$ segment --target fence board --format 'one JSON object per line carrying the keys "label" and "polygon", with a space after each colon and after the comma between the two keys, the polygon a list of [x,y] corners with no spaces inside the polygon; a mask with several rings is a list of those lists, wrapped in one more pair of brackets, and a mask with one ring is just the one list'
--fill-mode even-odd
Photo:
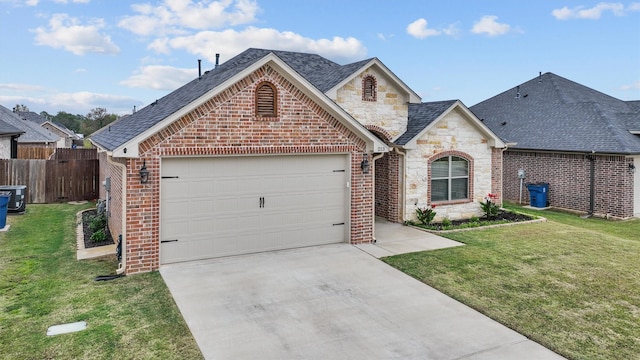
{"label": "fence board", "polygon": [[92,200],[97,198],[99,189],[99,164],[98,160],[33,160],[11,159],[9,160],[0,160],[0,185],[27,185],[27,191],[26,198],[28,203],[54,203],[71,201]]}
{"label": "fence board", "polygon": [[71,159],[80,160],[94,160],[98,159],[97,154],[97,149],[93,148],[88,149],[84,148],[80,149],[66,148],[58,148],[51,158],[56,159],[60,159],[73,160]]}

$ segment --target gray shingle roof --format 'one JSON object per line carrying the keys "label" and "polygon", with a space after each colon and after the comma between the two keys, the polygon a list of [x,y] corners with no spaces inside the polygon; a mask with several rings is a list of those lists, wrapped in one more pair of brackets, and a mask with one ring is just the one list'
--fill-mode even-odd
{"label": "gray shingle roof", "polygon": [[507,142],[517,142],[512,148],[538,150],[632,154],[640,154],[640,138],[630,133],[629,130],[640,130],[640,113],[636,102],[625,102],[559,76],[552,73],[546,73],[473,106],[469,109],[495,133]]}
{"label": "gray shingle roof", "polygon": [[340,65],[318,55],[312,54],[260,49],[248,49],[212,70],[207,72],[199,79],[195,79],[135,113],[121,118],[91,135],[91,140],[107,150],[114,150],[182,108],[250,66],[270,53],[275,54],[293,69],[323,93],[330,89],[370,60],[364,60],[356,63],[345,65]]}
{"label": "gray shingle roof", "polygon": [[416,136],[431,123],[451,107],[458,100],[449,100],[447,101],[428,102],[416,104],[409,104],[408,115],[408,123],[406,132],[396,139],[395,144],[400,145],[405,145]]}
{"label": "gray shingle roof", "polygon": [[18,138],[19,143],[48,143],[57,141],[61,138],[53,134],[36,123],[29,121],[23,119],[12,111],[0,105],[0,119],[23,132],[25,133]]}

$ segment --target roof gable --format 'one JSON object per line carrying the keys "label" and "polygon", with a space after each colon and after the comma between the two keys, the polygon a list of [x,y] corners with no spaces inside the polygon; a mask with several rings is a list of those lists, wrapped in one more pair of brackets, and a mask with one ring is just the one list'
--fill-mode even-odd
{"label": "roof gable", "polygon": [[15,128],[19,129],[23,134],[18,139],[18,143],[50,143],[58,141],[61,138],[53,134],[36,123],[31,121],[24,120],[17,114],[1,105],[0,108],[0,120],[1,120]]}
{"label": "roof gable", "polygon": [[238,81],[266,64],[280,72],[290,81],[323,107],[351,130],[367,141],[367,146],[381,152],[387,151],[387,147],[383,143],[325,95],[319,88],[328,85],[322,85],[322,76],[313,76],[340,66],[317,55],[257,49],[249,49],[211,71],[206,72],[201,78],[193,80],[185,85],[133,114],[121,118],[91,135],[92,142],[119,157],[137,157],[139,144],[147,138],[193,110],[206,101],[234,84]]}
{"label": "roof gable", "polygon": [[513,148],[540,150],[611,153],[640,153],[640,139],[629,132],[635,128],[640,131],[640,113],[634,102],[625,102],[559,76],[552,73],[546,73],[469,108],[490,128],[504,140],[517,143]]}
{"label": "roof gable", "polygon": [[480,133],[489,138],[489,144],[494,147],[501,148],[505,146],[501,139],[480,121],[460,100],[450,100],[446,101],[429,102],[417,104],[409,104],[409,118],[407,131],[393,142],[406,148],[412,148],[416,146],[417,140],[423,136],[431,128],[450,113],[457,110],[461,112],[464,116]]}

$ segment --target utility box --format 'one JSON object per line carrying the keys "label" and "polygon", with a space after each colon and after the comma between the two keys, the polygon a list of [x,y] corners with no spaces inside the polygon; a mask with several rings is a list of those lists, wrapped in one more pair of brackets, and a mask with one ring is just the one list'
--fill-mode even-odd
{"label": "utility box", "polygon": [[10,192],[11,194],[8,204],[7,209],[8,213],[24,213],[26,209],[26,185],[2,185],[0,188],[0,192]]}
{"label": "utility box", "polygon": [[527,184],[527,188],[530,194],[530,204],[532,207],[543,208],[547,207],[547,199],[549,187],[549,183],[538,183],[534,184],[532,183]]}
{"label": "utility box", "polygon": [[0,190],[0,229],[4,229],[6,225],[7,213],[7,205],[8,205],[11,194],[10,192],[1,192]]}

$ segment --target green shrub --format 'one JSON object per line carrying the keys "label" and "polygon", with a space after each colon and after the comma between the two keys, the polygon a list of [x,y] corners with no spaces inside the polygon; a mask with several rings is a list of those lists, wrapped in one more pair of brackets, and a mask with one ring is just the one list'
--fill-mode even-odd
{"label": "green shrub", "polygon": [[442,222],[442,226],[446,228],[446,227],[450,227],[452,224],[451,220],[449,218],[445,217],[446,218],[443,218]]}
{"label": "green shrub", "polygon": [[477,216],[473,216],[468,220],[472,223],[477,223],[479,222],[479,218]]}
{"label": "green shrub", "polygon": [[102,215],[97,215],[92,217],[89,224],[89,227],[91,231],[96,232],[105,228],[107,223],[107,221],[106,217],[103,213]]}
{"label": "green shrub", "polygon": [[421,224],[426,225],[430,224],[433,220],[436,214],[437,213],[433,210],[435,207],[435,205],[431,205],[431,208],[422,208],[418,207],[416,210],[417,217]]}
{"label": "green shrub", "polygon": [[496,217],[499,213],[500,208],[495,201],[497,199],[497,195],[489,193],[485,198],[485,202],[481,202],[480,205],[483,212],[484,212],[487,219],[492,219]]}
{"label": "green shrub", "polygon": [[97,243],[100,242],[105,241],[107,238],[107,236],[104,230],[102,229],[100,229],[96,231],[91,235],[90,240]]}

